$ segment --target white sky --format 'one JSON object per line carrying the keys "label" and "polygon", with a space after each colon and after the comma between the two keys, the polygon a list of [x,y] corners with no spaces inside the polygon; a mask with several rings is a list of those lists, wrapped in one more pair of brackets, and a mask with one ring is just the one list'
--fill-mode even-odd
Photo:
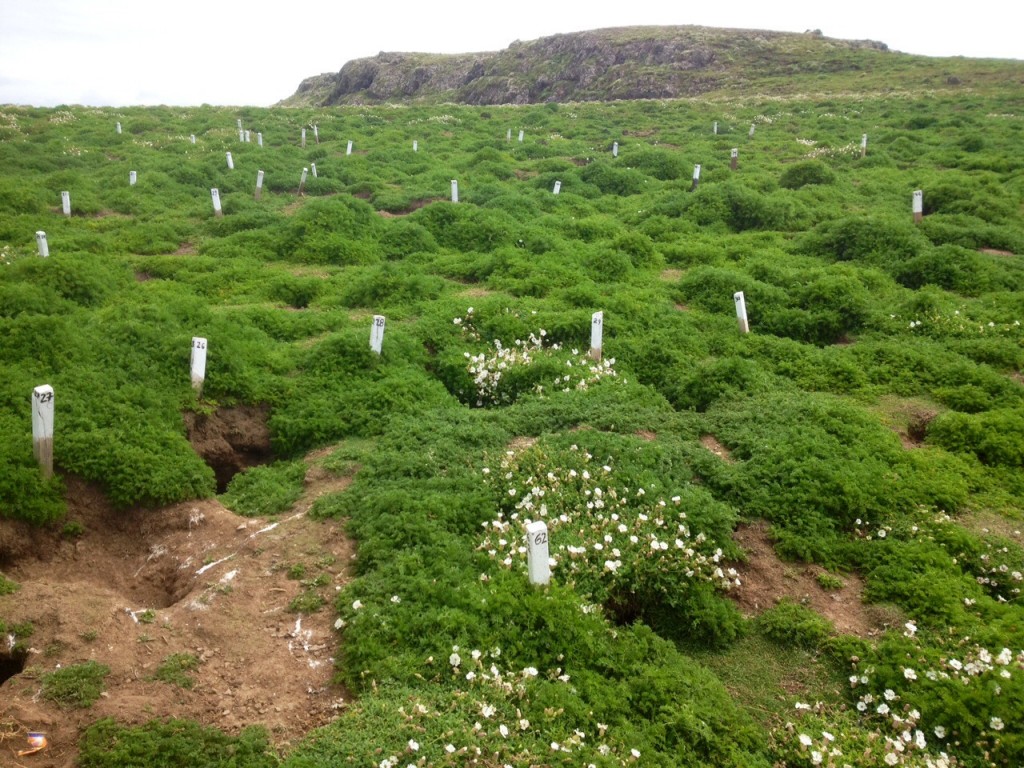
{"label": "white sky", "polygon": [[968,4],[922,0],[643,0],[632,2],[552,0],[399,0],[383,1],[303,0],[287,3],[249,0],[0,0],[0,103],[41,105],[78,104],[102,106],[215,104],[267,106],[292,94],[305,76],[338,71],[346,61],[387,51],[450,53],[500,50],[516,39],[527,41],[548,35],[615,26],[688,24],[797,32],[819,28],[827,37],[878,40],[898,51],[933,56],[1024,58],[1020,11],[1011,0],[976,0]]}

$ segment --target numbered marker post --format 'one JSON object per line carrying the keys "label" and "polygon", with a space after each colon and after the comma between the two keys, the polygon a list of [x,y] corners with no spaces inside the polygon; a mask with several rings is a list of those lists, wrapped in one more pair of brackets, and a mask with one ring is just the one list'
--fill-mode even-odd
{"label": "numbered marker post", "polygon": [[226,152],[226,157],[227,167],[232,170],[234,169],[232,154],[231,152]]}
{"label": "numbered marker post", "polygon": [[264,147],[263,146],[263,136],[261,132],[257,132],[257,143],[260,148]]}
{"label": "numbered marker post", "polygon": [[190,358],[190,369],[191,385],[200,398],[202,394],[202,390],[205,379],[208,343],[206,338],[198,337],[193,337],[192,342]]}
{"label": "numbered marker post", "polygon": [[316,144],[319,144],[319,141],[318,126],[314,124],[313,129],[315,141]]}
{"label": "numbered marker post", "polygon": [[32,398],[33,453],[40,466],[44,477],[49,478],[53,473],[54,389],[49,385],[42,385],[34,388]]}
{"label": "numbered marker post", "polygon": [[619,150],[619,146],[617,141],[613,142],[612,151],[612,155],[617,158]]}
{"label": "numbered marker post", "polygon": [[306,143],[306,129],[302,127],[301,132],[301,147],[305,149]]}
{"label": "numbered marker post", "polygon": [[137,182],[137,171],[130,171],[129,176],[129,180],[130,186],[135,186]]}
{"label": "numbered marker post", "polygon": [[298,195],[303,197],[304,188],[307,177],[308,172],[308,168],[303,168],[300,179],[300,182],[298,190]]}
{"label": "numbered marker post", "polygon": [[418,152],[418,142],[417,140],[413,140],[412,146],[413,152]]}
{"label": "numbered marker post", "polygon": [[61,194],[63,215],[67,217],[71,215],[70,195],[69,191],[62,191]]}
{"label": "numbered marker post", "polygon": [[119,136],[122,132],[122,129],[120,121],[116,122],[116,132]]}
{"label": "numbered marker post", "polygon": [[561,185],[561,181],[559,180],[554,181],[553,194],[557,195],[560,193]]}
{"label": "numbered marker post", "polygon": [[264,177],[264,170],[258,170],[256,182],[255,193],[255,200],[261,200],[262,189]]}
{"label": "numbered marker post", "polygon": [[752,122],[751,124],[748,135],[749,137],[753,137],[755,132],[756,125]]}
{"label": "numbered marker post", "polygon": [[713,126],[713,134],[716,135],[718,134],[718,121],[714,121]]}
{"label": "numbered marker post", "polygon": [[603,316],[603,310],[592,314],[591,331],[591,340],[590,357],[594,360],[599,362],[602,358]]}
{"label": "numbered marker post", "polygon": [[866,133],[862,135],[861,142],[861,158],[865,157],[867,152],[867,146],[868,136]]}
{"label": "numbered marker post", "polygon": [[518,140],[521,144],[524,140],[524,130],[520,130],[518,136]]}
{"label": "numbered marker post", "polygon": [[738,148],[732,148],[731,152],[730,163],[730,167],[733,171],[737,170],[738,164]]}
{"label": "numbered marker post", "polygon": [[917,190],[913,192],[912,201],[912,210],[914,223],[916,224],[921,222],[923,218],[923,190]]}
{"label": "numbered marker post", "polygon": [[212,188],[211,193],[212,203],[215,215],[215,216],[219,217],[223,216],[219,191],[217,188]]}
{"label": "numbered marker post", "polygon": [[312,177],[314,178],[318,178],[317,169],[316,170],[316,165],[315,163],[311,163],[310,170],[311,168]]}
{"label": "numbered marker post", "polygon": [[699,184],[700,179],[701,165],[699,164],[695,164],[692,179],[691,191],[696,190]]}
{"label": "numbered marker post", "polygon": [[49,256],[49,251],[47,237],[45,231],[36,231],[36,237],[39,256],[45,258]]}
{"label": "numbered marker post", "polygon": [[459,202],[458,189],[458,184],[457,180],[453,179],[451,181],[451,200],[454,204]]}
{"label": "numbered marker post", "polygon": [[733,294],[736,307],[736,311],[739,328],[742,333],[749,333],[749,325],[746,308],[744,293],[740,291]]}
{"label": "numbered marker post", "polygon": [[385,316],[374,315],[371,327],[370,342],[370,346],[372,351],[379,355],[381,354],[383,340],[385,327]]}
{"label": "numbered marker post", "polygon": [[352,154],[353,146],[353,141],[349,140],[347,143],[346,155],[349,156]]}
{"label": "numbered marker post", "polygon": [[550,581],[548,529],[543,521],[530,522],[526,527],[529,582],[534,585],[547,585]]}

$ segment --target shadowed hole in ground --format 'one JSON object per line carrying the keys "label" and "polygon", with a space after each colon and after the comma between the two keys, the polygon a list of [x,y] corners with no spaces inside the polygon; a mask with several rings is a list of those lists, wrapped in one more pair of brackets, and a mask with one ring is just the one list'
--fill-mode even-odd
{"label": "shadowed hole in ground", "polygon": [[194,450],[215,473],[218,493],[224,493],[234,476],[249,467],[270,463],[273,459],[268,423],[269,409],[266,405],[221,407],[210,413],[185,412],[184,419],[189,440]]}

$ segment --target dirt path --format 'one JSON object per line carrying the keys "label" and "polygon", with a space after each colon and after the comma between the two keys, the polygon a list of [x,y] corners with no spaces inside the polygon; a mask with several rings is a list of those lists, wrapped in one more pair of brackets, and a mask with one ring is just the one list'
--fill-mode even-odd
{"label": "dirt path", "polygon": [[[134,725],[156,718],[185,717],[232,732],[254,724],[266,726],[275,744],[284,747],[333,717],[350,695],[332,681],[335,646],[333,596],[347,581],[354,552],[339,523],[310,520],[305,513],[320,494],[343,491],[350,479],[333,476],[314,464],[307,473],[307,490],[292,511],[272,520],[238,517],[215,500],[184,503],[158,510],[114,511],[100,492],[76,478],[68,478],[69,516],[85,527],[80,537],[34,531],[0,520],[0,572],[21,586],[15,593],[0,597],[0,617],[9,625],[29,621],[34,628],[27,655],[13,661],[6,643],[7,663],[23,663],[24,669],[0,685],[0,764],[68,768],[75,764],[80,730],[103,716]],[[91,660],[110,667],[103,696],[89,709],[63,709],[41,696],[41,674]],[[174,653],[197,662],[191,689],[153,678]],[[18,759],[28,730],[45,732],[51,745],[44,753]],[[325,603],[319,611],[295,612],[292,601],[298,598]]]}

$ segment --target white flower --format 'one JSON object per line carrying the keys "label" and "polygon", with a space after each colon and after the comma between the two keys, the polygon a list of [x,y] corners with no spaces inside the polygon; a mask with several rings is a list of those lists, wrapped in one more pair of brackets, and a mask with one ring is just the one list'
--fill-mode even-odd
{"label": "white flower", "polygon": [[934,728],[934,732],[937,738],[944,739],[946,735],[946,728],[940,725]]}
{"label": "white flower", "polygon": [[415,740],[411,739],[408,742],[408,747],[411,751],[416,752],[419,748],[419,744]]}
{"label": "white flower", "polygon": [[538,674],[538,670],[533,667],[528,667],[523,670],[524,676],[531,677],[536,677]]}
{"label": "white flower", "polygon": [[889,752],[884,756],[884,761],[887,765],[892,766],[896,765],[899,759],[898,755],[894,752]]}
{"label": "white flower", "polygon": [[799,740],[802,745],[806,747],[811,746],[812,742],[813,744],[811,737],[806,734],[802,733],[799,736]]}
{"label": "white flower", "polygon": [[505,724],[501,724],[499,727],[499,734],[504,738],[508,738],[509,730]]}
{"label": "white flower", "polygon": [[1003,721],[997,717],[991,717],[989,725],[993,730],[999,731],[1003,729],[1004,725]]}
{"label": "white flower", "polygon": [[915,681],[917,678],[916,672],[911,668],[904,668],[903,671],[904,677],[909,681]]}
{"label": "white flower", "polygon": [[445,746],[445,751],[450,754],[455,752],[457,750],[456,749],[453,744],[450,743]]}
{"label": "white flower", "polygon": [[530,722],[524,718],[519,720],[519,724],[520,730],[527,730],[530,726]]}
{"label": "white flower", "polygon": [[896,698],[895,692],[891,689],[885,689],[883,696],[887,701],[891,701]]}
{"label": "white flower", "polygon": [[398,604],[401,602],[401,598],[397,595],[393,595],[390,599],[390,602],[394,604]]}
{"label": "white flower", "polygon": [[493,706],[487,704],[483,704],[481,708],[481,713],[485,718],[489,718],[494,715],[496,710]]}
{"label": "white flower", "polygon": [[641,754],[637,749],[633,748],[629,751],[634,759],[638,759],[641,755]]}
{"label": "white flower", "polygon": [[457,668],[461,663],[461,656],[457,653],[452,653],[449,658],[449,663],[453,668]]}
{"label": "white flower", "polygon": [[815,750],[811,752],[811,760],[814,765],[820,765],[822,761],[823,757],[821,752]]}
{"label": "white flower", "polygon": [[362,602],[359,600],[355,600],[352,604],[352,609],[354,610],[358,610],[362,608],[363,606]]}

